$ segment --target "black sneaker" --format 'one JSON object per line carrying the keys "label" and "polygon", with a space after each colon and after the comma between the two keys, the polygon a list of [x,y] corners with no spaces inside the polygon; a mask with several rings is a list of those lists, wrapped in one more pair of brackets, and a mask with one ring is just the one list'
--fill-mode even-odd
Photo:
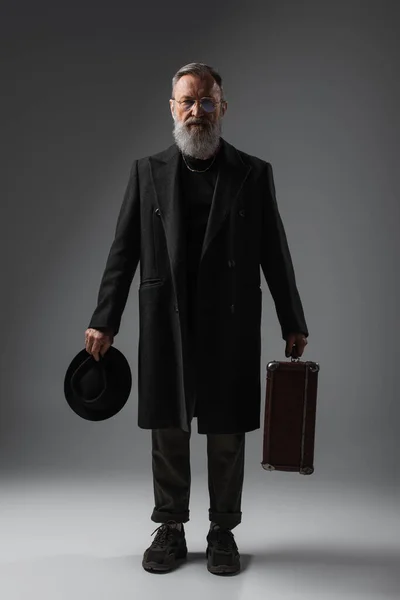
{"label": "black sneaker", "polygon": [[207,568],[210,573],[217,574],[235,573],[239,572],[241,567],[240,562],[240,554],[232,532],[228,528],[227,530],[211,527],[206,538],[208,543],[206,551],[207,564]]}
{"label": "black sneaker", "polygon": [[183,522],[181,525],[181,529],[171,526],[177,522],[170,520],[166,523],[161,525],[150,535],[153,535],[157,530],[157,534],[150,547],[145,550],[142,562],[142,565],[145,570],[151,572],[164,572],[173,570],[179,562],[186,558],[187,554],[187,547]]}

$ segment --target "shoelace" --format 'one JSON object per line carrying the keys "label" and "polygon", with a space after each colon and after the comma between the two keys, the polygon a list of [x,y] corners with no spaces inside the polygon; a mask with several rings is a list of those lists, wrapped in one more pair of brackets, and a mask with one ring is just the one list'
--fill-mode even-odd
{"label": "shoelace", "polygon": [[218,549],[229,552],[235,547],[235,543],[232,532],[228,530],[212,530],[215,532],[218,545]]}
{"label": "shoelace", "polygon": [[156,531],[158,532],[153,542],[153,546],[162,546],[165,541],[171,536],[172,528],[167,525],[175,523],[175,521],[169,521],[166,523],[164,523],[157,527],[151,535],[153,535]]}

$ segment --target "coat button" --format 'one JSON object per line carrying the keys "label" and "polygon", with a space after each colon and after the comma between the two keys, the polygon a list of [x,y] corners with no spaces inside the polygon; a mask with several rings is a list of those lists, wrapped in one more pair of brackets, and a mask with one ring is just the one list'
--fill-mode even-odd
{"label": "coat button", "polygon": [[160,217],[160,209],[158,208],[156,209],[155,210],[155,214]]}
{"label": "coat button", "polygon": [[228,265],[230,268],[234,268],[235,266],[235,262],[232,258],[232,260],[228,260]]}
{"label": "coat button", "polygon": [[178,314],[179,310],[177,304],[175,304],[174,307],[175,312],[177,312]]}
{"label": "coat button", "polygon": [[239,211],[239,215],[242,217],[246,216],[245,215],[245,210],[243,209]]}

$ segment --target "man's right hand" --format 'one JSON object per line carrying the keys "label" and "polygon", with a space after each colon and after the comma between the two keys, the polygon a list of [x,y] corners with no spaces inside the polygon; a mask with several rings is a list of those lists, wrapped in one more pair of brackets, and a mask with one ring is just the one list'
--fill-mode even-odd
{"label": "man's right hand", "polygon": [[113,343],[114,339],[114,335],[112,330],[110,329],[103,332],[93,328],[88,328],[85,333],[85,345],[86,351],[94,357],[96,361],[99,361],[99,354],[104,355]]}

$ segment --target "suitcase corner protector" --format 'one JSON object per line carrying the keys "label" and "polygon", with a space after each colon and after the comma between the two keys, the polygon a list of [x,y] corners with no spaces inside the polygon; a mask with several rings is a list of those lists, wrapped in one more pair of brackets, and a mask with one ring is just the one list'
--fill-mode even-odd
{"label": "suitcase corner protector", "polygon": [[263,463],[261,462],[262,467],[266,470],[271,471],[275,470],[275,467],[272,465],[268,463]]}
{"label": "suitcase corner protector", "polygon": [[279,366],[279,361],[273,360],[274,361],[270,361],[267,365],[267,371],[271,371],[276,370]]}
{"label": "suitcase corner protector", "polygon": [[299,473],[305,475],[310,475],[314,472],[314,468],[312,467],[302,467],[301,469],[300,467]]}

